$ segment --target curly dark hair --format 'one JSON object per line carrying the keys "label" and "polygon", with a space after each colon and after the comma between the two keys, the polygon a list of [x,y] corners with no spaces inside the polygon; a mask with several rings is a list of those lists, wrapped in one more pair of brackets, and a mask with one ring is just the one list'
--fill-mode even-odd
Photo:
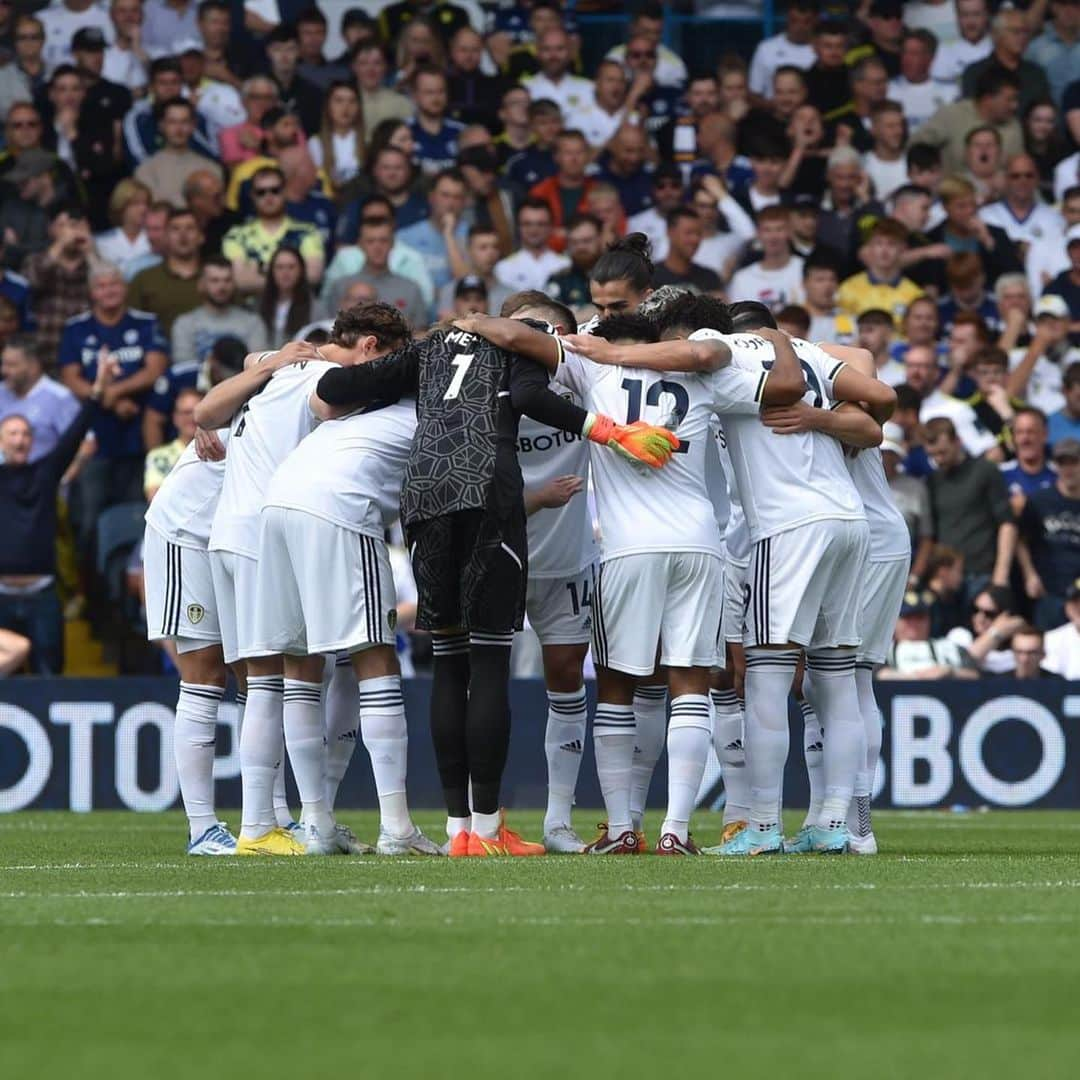
{"label": "curly dark hair", "polygon": [[330,333],[330,343],[347,348],[353,348],[362,336],[373,335],[380,348],[399,348],[409,340],[411,335],[409,325],[399,311],[390,304],[376,301],[364,301],[338,312]]}
{"label": "curly dark hair", "polygon": [[727,304],[713,297],[688,293],[675,299],[661,310],[656,321],[660,336],[673,331],[693,331],[705,328],[713,329],[723,333],[731,333],[733,329],[732,318]]}
{"label": "curly dark hair", "polygon": [[656,323],[645,316],[635,313],[620,313],[608,317],[597,324],[592,331],[593,335],[611,342],[620,341],[629,341],[643,343],[656,343],[659,339]]}

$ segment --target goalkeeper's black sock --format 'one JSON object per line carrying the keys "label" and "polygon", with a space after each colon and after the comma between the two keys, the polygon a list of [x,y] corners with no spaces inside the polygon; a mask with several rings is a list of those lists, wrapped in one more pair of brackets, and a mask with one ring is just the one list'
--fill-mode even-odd
{"label": "goalkeeper's black sock", "polygon": [[468,819],[471,813],[469,803],[469,758],[466,734],[470,673],[469,641],[467,634],[433,635],[433,674],[431,704],[431,728],[436,760],[444,792],[448,815],[452,818]]}
{"label": "goalkeeper's black sock", "polygon": [[467,734],[469,770],[472,782],[472,804],[474,812],[481,814],[495,814],[499,812],[501,780],[507,757],[510,732],[510,716],[508,688],[512,634],[490,634],[473,632],[470,636],[470,659],[471,675],[468,708]]}

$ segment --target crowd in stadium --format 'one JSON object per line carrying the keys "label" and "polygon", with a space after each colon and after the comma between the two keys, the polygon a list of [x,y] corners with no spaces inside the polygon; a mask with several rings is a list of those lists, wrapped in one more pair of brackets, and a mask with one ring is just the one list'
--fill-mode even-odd
{"label": "crowd in stadium", "polygon": [[[64,671],[63,620],[87,616],[105,637],[139,636],[138,548],[114,571],[115,512],[150,499],[195,432],[194,407],[219,371],[232,371],[243,354],[326,333],[338,308],[367,298],[394,304],[418,335],[445,317],[497,311],[510,293],[537,288],[591,318],[590,270],[611,241],[635,231],[651,239],[655,285],[681,285],[734,300],[764,300],[791,335],[868,348],[899,402],[882,447],[890,485],[910,529],[913,558],[909,588],[883,678],[1080,677],[1080,3],[1070,0],[991,5],[987,0],[790,1],[778,33],[759,42],[750,57],[718,49],[715,67],[692,69],[664,41],[667,14],[694,4],[631,3],[623,42],[590,64],[588,12],[625,12],[623,4],[545,2],[393,3],[197,0],[0,0],[0,346],[0,515],[0,665],[4,673]],[[120,365],[91,427],[84,409],[105,356]],[[406,582],[400,625],[409,626]]]}

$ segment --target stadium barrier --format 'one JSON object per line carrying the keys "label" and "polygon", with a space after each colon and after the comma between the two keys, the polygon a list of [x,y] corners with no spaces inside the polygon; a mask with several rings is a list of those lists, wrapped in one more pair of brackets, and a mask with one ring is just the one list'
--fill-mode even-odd
{"label": "stadium barrier", "polygon": [[[995,680],[974,683],[882,683],[878,691],[886,727],[875,787],[876,805],[907,809],[953,806],[1080,808],[1080,682]],[[122,809],[158,812],[178,805],[178,785],[170,747],[177,683],[168,678],[133,678],[97,680],[25,678],[0,682],[0,811]],[[545,804],[544,731],[547,699],[541,682],[523,679],[512,686],[514,725],[504,789],[506,805],[536,807]],[[427,724],[430,681],[407,681],[405,692],[410,725],[409,797],[415,806],[437,808],[443,804]],[[238,807],[240,796],[236,706],[222,705],[216,771],[219,806]],[[802,718],[791,708],[792,739],[785,786],[786,806],[806,806],[808,792],[802,760]],[[359,751],[342,786],[339,806],[374,807],[376,799],[365,752]],[[578,803],[586,808],[603,805],[592,765],[591,740],[586,740]],[[714,758],[702,786],[701,806],[722,806],[722,785]],[[665,767],[662,759],[653,785],[651,805],[663,805]]]}

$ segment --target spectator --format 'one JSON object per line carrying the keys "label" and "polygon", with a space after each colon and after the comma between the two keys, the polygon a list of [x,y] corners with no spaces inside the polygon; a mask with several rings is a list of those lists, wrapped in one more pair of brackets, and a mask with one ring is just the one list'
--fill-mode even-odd
{"label": "spectator", "polygon": [[198,5],[196,0],[145,0],[142,33],[143,46],[152,57],[175,55],[175,46],[177,42],[194,39],[201,40],[198,23]]}
{"label": "spectator", "polygon": [[264,75],[254,75],[241,85],[241,100],[245,113],[245,120],[221,130],[218,141],[221,161],[228,169],[259,154],[265,134],[262,125],[263,118],[269,110],[280,107],[280,100],[277,86],[272,79]]}
{"label": "spectator", "polygon": [[926,446],[937,468],[927,480],[937,540],[960,552],[964,556],[969,596],[986,584],[1005,585],[1008,581],[1017,540],[1017,530],[1010,507],[1005,482],[994,464],[984,459],[969,456],[951,419],[938,416],[926,423]]}
{"label": "spectator", "polygon": [[[717,175],[729,190],[737,194],[748,185],[757,183],[755,171],[749,158],[737,152],[735,140],[736,130],[734,124],[723,113],[713,112],[705,116],[698,125],[697,142],[699,157],[693,164],[691,175],[693,181],[705,175]],[[775,173],[774,187],[778,186],[778,180],[783,170],[787,155],[783,151],[783,139],[780,139],[780,161]]]}
{"label": "spectator", "polygon": [[281,107],[298,118],[303,131],[310,136],[318,131],[321,120],[323,95],[319,88],[298,73],[300,53],[296,28],[279,24],[267,36],[265,45],[269,66],[269,74],[277,86]]}
{"label": "spectator", "polygon": [[932,298],[925,296],[913,300],[905,313],[902,323],[903,340],[899,341],[892,346],[891,351],[893,357],[902,363],[904,354],[910,346],[925,346],[937,352],[939,348],[939,333],[940,325],[937,305]]}
{"label": "spectator", "polygon": [[0,421],[12,416],[22,417],[30,426],[34,436],[28,459],[33,464],[52,451],[79,414],[79,404],[72,393],[45,373],[35,337],[24,334],[8,338],[0,354]]}
{"label": "spectator", "polygon": [[1072,680],[1080,679],[1080,579],[1076,579],[1069,587],[1066,593],[1065,613],[1068,620],[1065,624],[1046,633],[1044,639],[1046,655],[1043,665],[1047,670],[1064,678]]}
{"label": "spectator", "polygon": [[847,34],[845,25],[838,20],[822,19],[815,26],[812,41],[815,60],[806,73],[806,81],[809,97],[826,116],[844,107],[848,101],[850,91],[849,70],[845,61]]}
{"label": "spectator", "polygon": [[818,242],[836,250],[852,268],[849,273],[855,272],[853,256],[861,240],[857,224],[862,220],[884,216],[884,208],[869,197],[869,181],[863,170],[860,155],[851,146],[838,146],[828,155],[826,175],[827,189],[819,219]]}
{"label": "spectator", "polygon": [[845,59],[849,65],[856,66],[865,58],[872,58],[880,62],[887,71],[890,78],[899,74],[901,45],[903,34],[903,6],[900,0],[873,0],[862,17],[865,40],[850,50]]}
{"label": "spectator", "polygon": [[1012,678],[1020,680],[1051,679],[1060,678],[1056,674],[1043,667],[1045,656],[1044,635],[1042,631],[1026,623],[1013,632],[1011,648],[1013,655],[1014,667],[1011,673]]}
{"label": "spectator", "polygon": [[907,680],[974,679],[978,677],[978,671],[961,647],[942,637],[931,638],[930,606],[934,595],[926,590],[910,590],[905,594],[895,632],[895,641],[888,654],[885,665],[877,671],[876,677],[883,680]]}
{"label": "spectator", "polygon": [[458,151],[457,140],[465,125],[447,116],[448,102],[447,78],[443,71],[428,64],[417,69],[412,81],[412,91],[416,112],[409,124],[416,146],[415,159],[420,169],[425,175],[433,177],[455,165]]}
{"label": "spectator", "polygon": [[636,103],[629,100],[630,81],[624,67],[616,61],[606,60],[597,65],[595,80],[594,101],[576,114],[572,120],[583,133],[593,153],[600,151],[624,122]]}
{"label": "spectator", "polygon": [[[407,154],[397,147],[388,145],[374,151],[369,155],[370,171],[370,191],[387,199],[392,204],[397,228],[405,228],[426,218],[428,213],[428,200],[415,188],[413,166]],[[350,219],[358,225],[362,199],[349,204],[345,212],[346,221]],[[355,230],[346,226],[350,234]]]}
{"label": "spectator", "polygon": [[253,73],[253,65],[250,50],[241,33],[233,34],[231,9],[228,0],[200,0],[197,13],[198,35],[202,42],[206,77],[220,83],[224,83],[237,90],[241,89],[244,79]]}
{"label": "spectator", "polygon": [[165,257],[167,227],[169,218],[174,208],[167,202],[151,202],[144,217],[143,228],[146,235],[149,250],[145,253],[129,260],[124,269],[125,278],[129,281],[144,269],[159,265]]}
{"label": "spectator", "polygon": [[311,158],[317,168],[324,170],[337,190],[359,173],[364,152],[363,121],[359,96],[352,83],[347,81],[334,81],[329,87],[325,100],[322,124],[317,138],[310,142]]}
{"label": "spectator", "polygon": [[103,77],[126,88],[133,93],[142,93],[147,84],[147,68],[151,60],[144,49],[142,38],[143,10],[142,0],[112,0],[109,11],[114,36],[105,51],[103,71]]}
{"label": "spectator", "polygon": [[47,69],[42,54],[45,41],[44,27],[41,21],[32,15],[21,15],[15,21],[13,56],[0,67],[0,121],[5,120],[9,109],[17,102],[30,102],[45,85]]}
{"label": "spectator", "polygon": [[974,186],[980,206],[999,198],[1004,186],[1004,161],[1000,136],[994,128],[986,126],[972,129],[964,139],[964,167],[963,174]]}
{"label": "spectator", "polygon": [[163,141],[162,148],[141,162],[135,172],[135,178],[149,188],[155,199],[167,201],[175,208],[184,208],[183,186],[193,172],[210,170],[220,172],[220,167],[203,154],[189,148],[196,126],[196,112],[190,102],[181,97],[161,102],[155,109],[155,120],[160,127]]}
{"label": "spectator", "polygon": [[885,101],[888,85],[889,72],[881,59],[875,56],[867,56],[856,63],[851,71],[851,98],[844,106],[829,113],[827,119],[832,122],[837,142],[848,145],[863,154],[872,148],[872,140],[868,131],[873,107]]}
{"label": "spectator", "polygon": [[81,401],[89,398],[103,361],[113,360],[119,367],[117,379],[101,396],[102,413],[93,422],[97,446],[96,456],[85,464],[79,478],[80,546],[86,556],[93,551],[94,532],[99,513],[112,504],[141,498],[143,454],[141,415],[146,397],[168,366],[167,346],[155,316],[128,308],[125,284],[117,267],[99,262],[89,272],[90,310],[67,322],[57,355],[61,380]]}
{"label": "spectator", "polygon": [[204,396],[197,390],[189,386],[176,395],[171,417],[172,425],[177,435],[172,441],[151,447],[146,454],[143,481],[143,494],[147,503],[151,502],[167,476],[195,435],[196,427],[194,416],[195,405]]}
{"label": "spectator", "polygon": [[273,254],[279,246],[289,246],[298,250],[306,265],[309,280],[315,285],[321,280],[325,258],[325,248],[318,229],[309,224],[293,220],[286,212],[285,177],[278,166],[265,166],[258,169],[252,177],[252,195],[255,207],[254,217],[230,229],[223,239],[222,252],[233,264],[238,289],[243,293],[257,292],[265,286],[266,269]]}
{"label": "spectator", "polygon": [[663,163],[652,173],[652,206],[630,217],[627,222],[627,232],[642,232],[649,238],[654,260],[661,261],[666,257],[668,249],[667,245],[668,217],[672,211],[683,205],[683,186],[681,170],[675,165]]}
{"label": "spectator", "polygon": [[629,217],[647,208],[652,202],[652,178],[650,170],[646,169],[647,141],[644,132],[639,128],[627,124],[620,127],[608,144],[608,149],[599,157],[596,179],[611,184],[617,190],[624,213]]}
{"label": "spectator", "polygon": [[[890,347],[895,331],[895,324],[889,312],[872,308],[859,315],[855,323],[857,330],[858,346],[871,352],[875,362],[877,378],[891,386],[897,386],[905,382],[907,375],[906,366],[893,358]],[[815,338],[813,340],[833,340],[829,338]]]}
{"label": "spectator", "polygon": [[1038,491],[1055,485],[1057,474],[1047,463],[1047,420],[1045,414],[1038,408],[1028,405],[1016,409],[1012,424],[1012,437],[1015,460],[1001,465],[1001,471],[1009,492],[1011,505],[1015,515],[1020,515],[1027,497]]}
{"label": "spectator", "polygon": [[1002,324],[1002,329],[996,343],[1009,354],[1011,363],[1014,348],[1029,341],[1034,328],[1031,295],[1025,275],[1018,273],[1000,275],[994,287],[993,296]]}
{"label": "spectator", "polygon": [[291,219],[314,226],[318,230],[328,257],[332,252],[337,233],[337,209],[333,200],[325,194],[318,172],[307,149],[301,146],[292,146],[279,151],[278,163],[285,181],[286,212]]}
{"label": "spectator", "polygon": [[[719,293],[722,284],[717,273],[693,261],[702,241],[703,233],[700,219],[696,211],[688,207],[682,206],[670,211],[667,220],[667,256],[657,264],[653,276],[654,287],[665,285],[688,285],[698,292]],[[751,297],[739,290],[736,283],[739,277],[738,273],[733,280],[732,288],[735,295],[745,298]]]}
{"label": "spectator", "polygon": [[863,157],[863,167],[878,198],[889,199],[896,190],[909,183],[905,151],[906,135],[904,114],[897,102],[886,100],[873,105],[870,116],[870,134],[874,145]]}
{"label": "spectator", "polygon": [[566,246],[566,223],[575,215],[583,211],[588,191],[594,182],[585,175],[588,162],[588,144],[580,131],[571,129],[559,133],[556,139],[554,157],[557,171],[555,175],[541,181],[530,190],[528,197],[545,201],[551,212],[553,224],[550,245],[553,251],[562,252]]}
{"label": "spectator", "polygon": [[805,71],[815,63],[816,55],[811,43],[818,16],[818,5],[811,0],[794,0],[787,6],[787,18],[784,31],[772,37],[762,40],[755,49],[750,67],[749,86],[752,93],[766,97],[773,86],[773,77],[779,68],[789,65]]}
{"label": "spectator", "polygon": [[970,617],[970,606],[964,601],[964,562],[961,554],[943,545],[934,545],[927,562],[924,577],[933,598],[931,609],[931,636],[944,638],[952,629],[963,626]]}
{"label": "spectator", "polygon": [[[138,167],[160,149],[165,134],[161,129],[162,105],[182,98],[184,87],[179,60],[169,57],[164,57],[153,61],[150,67],[149,95],[135,104],[124,117],[123,132],[127,158]],[[214,161],[217,151],[217,142],[208,134],[205,118],[190,105],[191,112],[186,149]],[[203,167],[213,167],[204,160]]]}
{"label": "spectator", "polygon": [[[414,329],[424,329],[428,322],[427,307],[417,285],[407,278],[390,270],[388,264],[394,241],[394,225],[391,217],[385,214],[380,217],[366,214],[360,226],[358,245],[364,257],[364,267],[355,274],[335,281],[332,293],[328,290],[328,298],[332,309],[336,310],[339,305],[337,298],[348,285],[357,280],[367,282],[375,289],[377,299],[398,309]],[[297,324],[303,326],[308,319]],[[268,303],[264,299],[264,311]]]}
{"label": "spectator", "polygon": [[394,81],[400,86],[407,86],[411,84],[416,73],[422,67],[432,67],[441,71],[446,70],[446,57],[445,42],[434,23],[427,17],[414,12],[408,23],[396,37]]}
{"label": "spectator", "polygon": [[450,110],[455,119],[464,124],[481,123],[490,129],[497,128],[498,104],[509,81],[505,76],[485,73],[482,69],[484,57],[484,38],[470,26],[464,26],[455,33],[449,43],[449,72],[448,90]]}
{"label": "spectator", "polygon": [[923,293],[915,283],[904,277],[901,268],[901,257],[905,249],[906,231],[900,223],[884,218],[874,225],[860,254],[866,270],[846,279],[840,286],[838,301],[841,309],[855,316],[872,309],[889,311],[898,329],[908,305]]}
{"label": "spectator", "polygon": [[207,135],[216,154],[220,133],[225,129],[243,121],[245,112],[239,92],[231,83],[210,78],[206,72],[205,48],[201,40],[195,38],[178,42],[173,48],[179,59],[182,80],[188,97],[196,107],[197,115],[204,119]]}
{"label": "spectator", "polygon": [[[752,172],[752,180],[737,192],[737,200],[744,210],[753,218],[766,208],[779,205],[782,197],[780,182],[790,153],[790,144],[786,136],[762,134],[749,141],[747,148],[749,162]],[[725,173],[717,170],[717,174],[725,179]]]}
{"label": "spectator", "polygon": [[[958,83],[966,69],[973,64],[988,57],[994,48],[989,32],[989,13],[987,0],[955,0],[955,15],[959,36],[951,40],[942,40],[933,61],[932,74],[935,79],[948,83]],[[908,15],[908,25],[914,25]]]}
{"label": "spectator", "polygon": [[[543,99],[538,101],[532,101],[526,106],[530,139],[528,146],[509,157],[504,168],[505,177],[518,188],[528,190],[540,181],[556,173],[553,152],[555,139],[563,124],[561,112],[554,102]],[[516,101],[508,95],[509,100]]]}
{"label": "spectator", "polygon": [[737,271],[732,277],[728,292],[734,298],[759,300],[776,310],[788,304],[801,302],[803,259],[791,253],[789,213],[784,207],[765,207],[758,215],[756,225],[757,241],[761,251],[761,259]]}
{"label": "spectator", "polygon": [[280,167],[281,153],[293,148],[306,146],[306,142],[297,117],[283,109],[269,109],[263,116],[262,123],[265,135],[261,153],[234,167],[230,172],[226,193],[226,205],[249,216],[253,209],[250,190],[253,175],[265,166]]}
{"label": "spectator", "polygon": [[991,346],[978,350],[971,360],[970,370],[975,386],[975,393],[967,398],[966,402],[974,411],[979,424],[995,437],[998,445],[986,454],[990,459],[1000,462],[1012,455],[1012,436],[1011,426],[1017,411],[1025,405],[1021,399],[1010,396],[1006,388],[1008,369],[1008,358],[1004,350]]}
{"label": "spectator", "polygon": [[430,276],[436,288],[451,280],[450,257],[447,239],[449,234],[460,247],[466,236],[466,226],[461,219],[465,208],[466,186],[461,173],[455,169],[445,169],[435,177],[429,196],[429,216],[401,231],[399,239],[406,245],[424,256]]}
{"label": "spectator", "polygon": [[549,279],[570,265],[570,260],[550,249],[550,238],[553,226],[551,210],[547,203],[540,199],[528,198],[522,202],[517,211],[517,226],[520,248],[515,254],[501,260],[496,266],[494,272],[499,282],[513,291],[543,290]]}
{"label": "spectator", "polygon": [[1008,588],[992,586],[980,591],[974,598],[968,626],[957,626],[948,632],[947,639],[962,648],[983,674],[999,675],[1010,673],[1016,663],[1010,647],[1012,636],[1025,622],[1022,616],[1014,613],[1012,595]]}
{"label": "spectator", "polygon": [[111,38],[112,28],[107,11],[92,0],[60,0],[38,13],[37,17],[45,32],[44,58],[47,68],[50,72],[60,65],[72,62],[71,44],[74,34],[80,29],[93,27],[99,29],[107,39]]}
{"label": "spectator", "polygon": [[[470,272],[466,277],[479,279],[484,284],[484,311],[498,312],[507,298],[511,295],[512,290],[501,284],[493,273],[501,257],[498,236],[495,230],[489,226],[475,225],[469,228],[466,254]],[[444,286],[439,292],[438,309],[439,318],[447,318],[456,308],[457,290],[464,278],[458,278]]]}
{"label": "spectator", "polygon": [[1004,188],[1002,199],[980,208],[979,215],[983,221],[1002,230],[1015,245],[1021,258],[1025,258],[1032,245],[1047,242],[1060,233],[1060,217],[1038,199],[1039,176],[1034,160],[1025,153],[1010,157],[1006,162]]}
{"label": "spectator", "polygon": [[1080,360],[1069,365],[1064,374],[1062,386],[1065,402],[1061,410],[1048,417],[1048,441],[1051,446],[1066,438],[1080,439]]}
{"label": "spectator", "polygon": [[579,318],[591,307],[591,296],[589,282],[590,273],[603,251],[602,224],[591,214],[582,214],[572,219],[568,225],[566,253],[570,260],[570,266],[552,276],[543,291],[549,296],[569,307]]}
{"label": "spectator", "polygon": [[1058,475],[1054,484],[1032,492],[1026,500],[1020,519],[1021,541],[1018,552],[1018,560],[1023,571],[1025,592],[1035,603],[1035,624],[1043,630],[1059,626],[1065,619],[1065,597],[1071,583],[1080,578],[1080,440],[1067,438],[1056,443],[1051,454]]}
{"label": "spectator", "polygon": [[1022,57],[1031,37],[1026,13],[1017,9],[1001,8],[991,22],[992,53],[985,59],[972,64],[964,71],[961,82],[961,90],[965,99],[977,94],[980,81],[988,72],[1006,72],[1016,79],[1019,91],[1019,107],[1022,112],[1033,101],[1050,96],[1050,89],[1044,68]]}
{"label": "spectator", "polygon": [[1069,310],[1065,301],[1060,295],[1049,293],[1040,298],[1035,308],[1035,331],[1027,348],[1014,350],[1010,360],[1012,367],[1008,382],[1009,393],[1024,399],[1048,415],[1059,410],[1064,403],[1063,372],[1080,357],[1080,351],[1069,345]]}
{"label": "spectator", "polygon": [[325,51],[328,34],[328,23],[324,14],[314,4],[302,9],[295,19],[299,54],[298,73],[325,94],[333,81],[348,77],[348,71],[343,65],[328,60]]}
{"label": "spectator", "polygon": [[1019,79],[1011,72],[995,69],[986,72],[979,77],[972,92],[956,102],[942,107],[924,124],[915,131],[911,138],[912,145],[924,143],[940,149],[946,174],[956,174],[962,170],[965,140],[969,132],[975,128],[986,126],[994,127],[1001,137],[1003,154],[1010,157],[1023,151],[1023,133],[1017,117],[1020,98]]}
{"label": "spectator", "polygon": [[87,219],[80,208],[72,206],[56,208],[49,225],[50,246],[44,251],[30,256],[26,264],[26,273],[31,289],[33,315],[38,327],[38,340],[44,356],[55,355],[63,327],[69,318],[86,309],[89,294],[87,288],[88,256],[92,249],[92,239]]}
{"label": "spectator", "polygon": [[63,620],[56,582],[57,494],[63,478],[75,457],[91,424],[100,418],[97,404],[109,389],[113,373],[112,364],[103,364],[85,395],[87,400],[49,452],[30,461],[35,429],[23,415],[13,414],[0,422],[0,508],[7,526],[0,541],[0,627],[24,636],[31,641],[31,670],[38,675],[60,675],[63,671]]}
{"label": "spectator", "polygon": [[537,57],[540,69],[538,73],[522,80],[533,101],[544,99],[556,103],[564,117],[573,117],[576,112],[587,108],[595,101],[592,81],[571,73],[572,61],[569,36],[563,28],[551,28],[537,38]]}
{"label": "spectator", "polygon": [[383,47],[376,41],[362,41],[351,50],[350,68],[361,98],[361,111],[365,141],[370,141],[378,125],[387,120],[406,121],[413,115],[413,106],[407,97],[387,87],[388,62]]}
{"label": "spectator", "polygon": [[993,333],[1002,330],[1002,321],[994,298],[986,289],[986,277],[980,257],[971,250],[950,255],[945,263],[946,293],[937,306],[942,334],[950,335],[959,315],[965,313],[977,315]]}
{"label": "spectator", "polygon": [[197,307],[177,317],[172,327],[171,338],[173,371],[195,373],[206,363],[213,345],[222,338],[231,337],[244,341],[247,351],[258,352],[268,348],[267,330],[259,315],[235,304],[236,290],[232,264],[221,255],[207,257],[199,271],[198,288],[202,303]]}
{"label": "spectator", "polygon": [[181,209],[170,212],[167,225],[164,258],[161,263],[141,271],[131,280],[128,291],[128,298],[132,306],[141,311],[153,313],[159,321],[164,334],[168,336],[177,317],[197,307],[200,302],[198,283],[200,263],[199,254],[203,239],[194,215],[190,210]]}
{"label": "spectator", "polygon": [[[513,201],[509,193],[499,182],[497,153],[492,145],[475,145],[463,148],[459,155],[459,167],[466,182],[469,204],[463,214],[463,219],[470,228],[477,223],[494,229],[499,239],[500,255],[508,255],[515,249]],[[478,129],[485,132],[489,141],[491,135],[484,129]]]}
{"label": "spectator", "polygon": [[114,228],[94,236],[94,245],[98,256],[119,266],[126,277],[129,266],[136,260],[150,253],[151,249],[145,228],[145,221],[152,199],[151,191],[147,186],[134,179],[127,178],[120,181],[113,190],[108,202],[108,217]]}
{"label": "spectator", "polygon": [[[695,256],[697,262],[727,280],[749,242],[755,238],[756,232],[753,221],[729,192],[719,176],[705,174],[693,181],[691,206],[698,214],[701,222],[703,238]],[[664,230],[661,247],[666,253],[667,234]],[[792,212],[792,222],[796,215]]]}
{"label": "spectator", "polygon": [[[825,254],[812,254],[804,260],[802,285],[803,305],[810,317],[809,338],[813,341],[827,341],[846,345],[853,344],[856,334],[856,323],[850,316],[840,311],[835,300],[839,284],[837,262]],[[885,336],[887,361],[887,343],[891,333],[891,326]]]}
{"label": "spectator", "polygon": [[931,74],[938,44],[937,39],[928,30],[915,28],[904,32],[899,58],[900,74],[890,80],[887,91],[889,99],[899,104],[911,131],[921,126],[942,107],[955,101],[958,95],[956,84],[940,81]]}
{"label": "spectator", "polygon": [[[682,105],[683,97],[681,89],[663,86],[656,79],[655,74],[658,63],[658,49],[652,38],[637,36],[627,42],[626,65],[630,83],[628,99],[633,102],[633,113],[649,139],[662,146],[673,146],[673,123]],[[722,57],[718,76],[719,82],[717,104],[735,120],[739,119],[749,107],[749,95],[746,83],[746,66],[739,57],[734,64],[725,64],[731,57]],[[739,100],[738,114],[731,111],[732,107],[728,102],[732,96]]]}
{"label": "spectator", "polygon": [[1063,298],[1068,307],[1070,320],[1072,324],[1080,323],[1080,225],[1073,225],[1066,234],[1066,251],[1070,261],[1070,268],[1061,272],[1046,288],[1044,294],[1057,295]]}
{"label": "spectator", "polygon": [[[639,38],[648,41],[658,52],[658,61],[655,73],[656,82],[661,86],[681,89],[687,81],[687,68],[679,55],[661,42],[664,16],[663,5],[655,0],[631,4],[631,15],[627,29],[628,42]],[[626,62],[628,45],[618,45],[608,51],[607,59],[621,64]],[[788,7],[788,33],[792,34],[791,23],[800,26],[800,14],[792,14],[803,0],[797,0]],[[802,32],[796,28],[796,37]]]}

